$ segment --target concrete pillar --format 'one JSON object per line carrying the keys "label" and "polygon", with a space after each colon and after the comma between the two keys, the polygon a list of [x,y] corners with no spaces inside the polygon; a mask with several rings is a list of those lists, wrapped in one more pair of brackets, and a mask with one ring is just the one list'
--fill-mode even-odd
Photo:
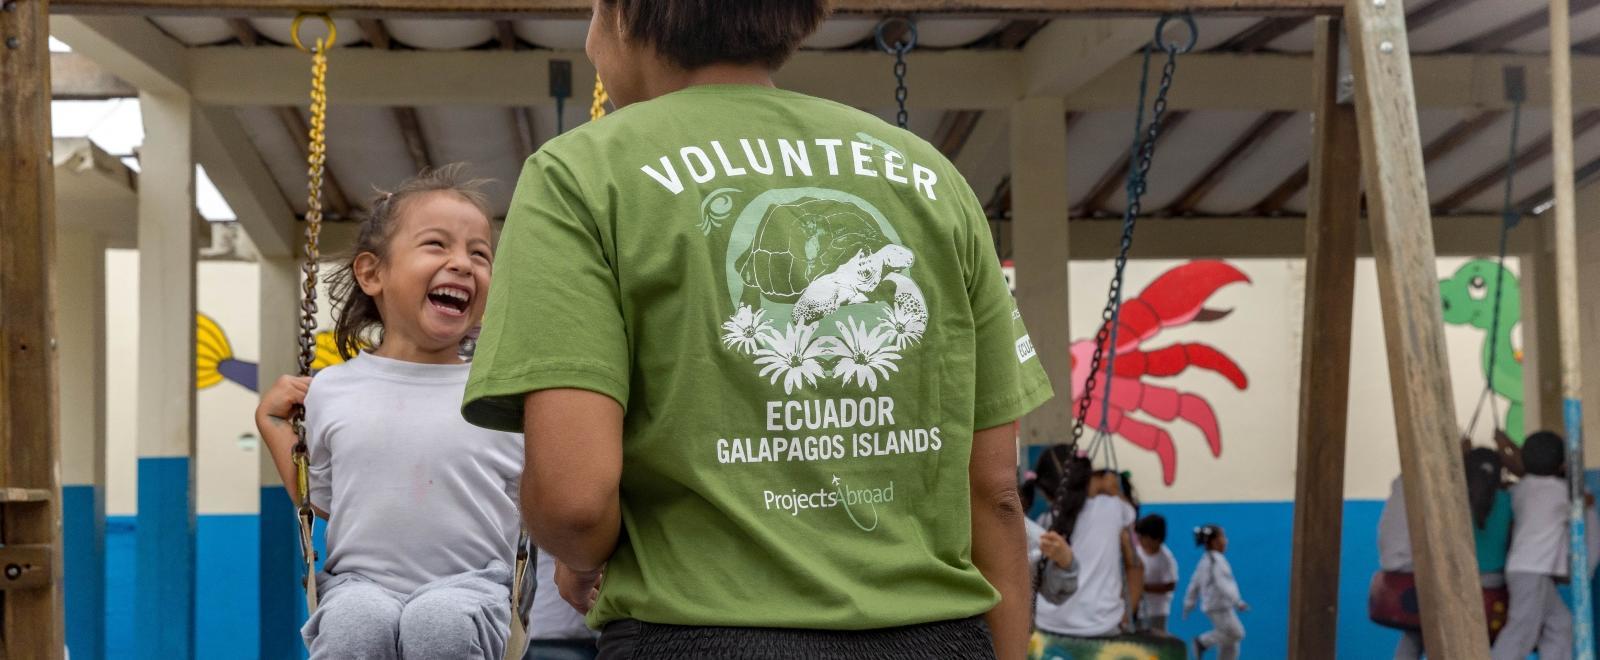
{"label": "concrete pillar", "polygon": [[140,152],[138,217],[140,328],[138,384],[138,515],[135,611],[136,646],[139,658],[168,660],[193,657],[195,602],[195,518],[192,458],[195,434],[195,271],[197,234],[194,214],[193,108],[191,99],[181,95],[142,93],[140,99],[146,138]]}
{"label": "concrete pillar", "polygon": [[1034,347],[1057,395],[1053,400],[1022,419],[1021,437],[1023,444],[1036,445],[1070,441],[1073,416],[1070,349],[1072,338],[1068,321],[1068,220],[1066,111],[1061,98],[1030,98],[1017,101],[1011,108],[1010,136],[1013,243],[1017,282],[1016,297]]}
{"label": "concrete pillar", "polygon": [[[265,660],[288,660],[302,658],[304,649],[298,630],[304,621],[304,598],[298,581],[301,570],[294,508],[264,443],[260,451],[260,562],[259,567],[260,659]],[[280,376],[295,374],[296,368],[300,283],[299,262],[294,258],[262,258],[260,262],[259,297],[260,341],[258,377],[259,391],[265,393]]]}
{"label": "concrete pillar", "polygon": [[105,497],[106,363],[105,244],[101,237],[86,231],[58,230],[56,245],[58,299],[66,302],[57,306],[58,365],[61,408],[71,413],[60,415],[62,484],[66,639],[73,658],[98,660],[105,657]]}
{"label": "concrete pillar", "polygon": [[1586,348],[1581,355],[1581,371],[1583,378],[1582,404],[1585,411],[1583,433],[1586,468],[1600,467],[1600,412],[1600,374],[1600,183],[1593,183],[1577,191],[1577,238],[1580,344]]}
{"label": "concrete pillar", "polygon": [[[1534,249],[1519,255],[1519,284],[1521,295],[1521,333],[1523,345],[1522,369],[1524,388],[1524,435],[1543,429],[1560,430],[1564,424],[1561,405],[1561,382],[1554,254],[1547,227],[1549,215],[1524,219],[1524,228],[1518,230],[1530,232]],[[1519,443],[1525,438],[1514,438]]]}

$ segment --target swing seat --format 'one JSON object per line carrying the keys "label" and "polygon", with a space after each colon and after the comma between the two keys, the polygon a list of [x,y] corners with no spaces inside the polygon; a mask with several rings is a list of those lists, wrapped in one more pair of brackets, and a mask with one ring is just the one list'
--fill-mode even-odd
{"label": "swing seat", "polygon": [[[1402,631],[1421,631],[1420,610],[1414,575],[1410,573],[1383,571],[1374,574],[1369,589],[1368,607],[1370,620],[1380,625]],[[1509,592],[1505,587],[1486,588],[1481,590],[1491,642],[1506,624],[1509,606]]]}
{"label": "swing seat", "polygon": [[1072,637],[1044,631],[1036,630],[1031,639],[1028,658],[1032,660],[1186,660],[1188,651],[1185,641],[1176,637],[1145,633],[1127,634],[1109,637]]}

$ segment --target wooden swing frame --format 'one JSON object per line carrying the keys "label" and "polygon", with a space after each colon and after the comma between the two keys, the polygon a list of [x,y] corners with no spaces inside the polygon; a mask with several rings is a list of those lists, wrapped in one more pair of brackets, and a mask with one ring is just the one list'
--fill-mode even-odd
{"label": "wooden swing frame", "polygon": [[[1365,175],[1372,246],[1376,255],[1391,383],[1425,634],[1435,657],[1487,658],[1487,636],[1461,632],[1485,630],[1469,524],[1436,280],[1434,246],[1402,0],[836,0],[836,11],[847,14],[1035,15],[1202,13],[1318,16],[1315,61],[1317,101],[1307,241],[1307,276],[1291,594],[1289,658],[1334,658],[1354,271],[1361,206],[1361,174]],[[55,272],[48,35],[49,0],[0,0],[0,160],[11,180],[0,191],[0,340],[0,563],[0,657],[60,658],[63,650],[57,369],[53,346]],[[59,13],[182,14],[221,16],[290,16],[302,10],[346,16],[436,16],[509,17],[587,15],[590,0],[229,0],[61,0],[53,4]],[[1350,76],[1340,72],[1340,33],[1348,35]],[[1341,102],[1341,81],[1354,87],[1353,102]]]}

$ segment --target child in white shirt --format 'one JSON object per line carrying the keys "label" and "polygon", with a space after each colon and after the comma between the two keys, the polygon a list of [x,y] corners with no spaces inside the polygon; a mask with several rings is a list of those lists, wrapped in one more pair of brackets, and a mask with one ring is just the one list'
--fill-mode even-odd
{"label": "child in white shirt", "polygon": [[1228,542],[1223,529],[1219,525],[1209,524],[1196,528],[1194,534],[1196,545],[1202,547],[1205,551],[1194,572],[1185,598],[1184,609],[1185,618],[1198,604],[1214,627],[1194,640],[1196,660],[1200,660],[1209,648],[1218,648],[1219,660],[1237,660],[1240,652],[1240,643],[1246,633],[1235,611],[1248,611],[1248,606],[1243,600],[1229,563],[1224,556]]}
{"label": "child in white shirt", "polygon": [[[1526,476],[1511,489],[1513,516],[1512,540],[1506,563],[1506,581],[1510,594],[1510,608],[1507,621],[1493,645],[1492,656],[1495,660],[1523,659],[1537,648],[1540,660],[1566,660],[1572,653],[1572,615],[1557,592],[1557,583],[1566,581],[1569,574],[1569,550],[1568,521],[1570,506],[1565,460],[1565,441],[1554,432],[1540,431],[1528,437],[1521,450]],[[1596,561],[1596,533],[1588,535],[1591,573]],[[1589,530],[1598,524],[1592,505],[1586,513]]]}
{"label": "child in white shirt", "polygon": [[1169,547],[1164,543],[1167,530],[1166,520],[1160,514],[1150,514],[1137,521],[1135,528],[1138,543],[1137,548],[1144,567],[1144,592],[1139,611],[1139,630],[1161,634],[1168,634],[1167,625],[1179,573],[1175,559]]}

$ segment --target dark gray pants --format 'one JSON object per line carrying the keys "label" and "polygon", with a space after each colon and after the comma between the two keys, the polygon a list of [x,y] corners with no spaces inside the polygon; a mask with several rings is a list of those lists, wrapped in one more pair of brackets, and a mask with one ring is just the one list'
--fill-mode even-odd
{"label": "dark gray pants", "polygon": [[750,660],[841,660],[859,658],[902,660],[936,658],[958,660],[994,660],[992,640],[987,624],[979,617],[967,619],[874,630],[844,631],[756,628],[676,626],[646,623],[633,620],[616,621],[605,626],[600,641],[600,660],[735,658]]}

